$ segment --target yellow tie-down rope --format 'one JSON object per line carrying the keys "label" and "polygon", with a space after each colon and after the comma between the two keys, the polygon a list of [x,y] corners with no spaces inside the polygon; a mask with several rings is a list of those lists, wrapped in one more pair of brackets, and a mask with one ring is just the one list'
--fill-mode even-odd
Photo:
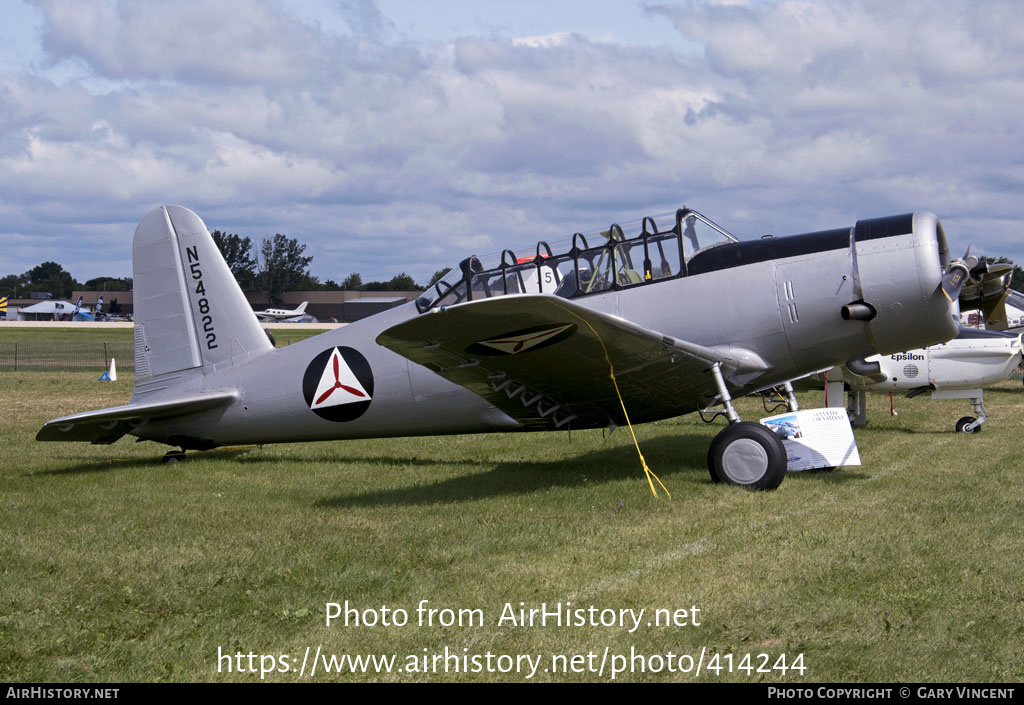
{"label": "yellow tie-down rope", "polygon": [[614,387],[635,446],[653,496],[657,498],[657,492],[652,481],[652,477],[664,491],[670,500],[671,494],[654,472],[649,468],[641,451],[630,421],[614,372],[613,366],[606,347],[600,335],[588,321],[569,309],[563,307],[558,304],[554,304],[584,323],[596,337],[603,350],[603,354],[609,370],[609,375]]}

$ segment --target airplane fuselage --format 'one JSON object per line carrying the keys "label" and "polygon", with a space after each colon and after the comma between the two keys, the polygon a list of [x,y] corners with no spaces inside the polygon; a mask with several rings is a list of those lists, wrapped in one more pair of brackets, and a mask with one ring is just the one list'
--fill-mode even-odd
{"label": "airplane fuselage", "polygon": [[[947,340],[957,333],[948,303],[935,293],[947,255],[945,239],[933,215],[922,213],[859,223],[853,228],[727,244],[699,252],[688,261],[684,275],[629,288],[575,297],[572,302],[678,339],[751,357],[759,363],[730,382],[730,392],[737,395],[867,355],[886,354]],[[209,374],[197,375],[172,388],[174,394],[236,390],[239,401],[227,407],[183,418],[142,423],[130,432],[139,437],[196,449],[220,445],[520,430],[524,426],[480,396],[376,343],[385,330],[420,315],[445,316],[444,310],[425,313],[411,303]],[[166,374],[137,380],[132,403],[156,402],[168,393]],[[696,411],[702,400],[681,390],[676,408],[658,414],[658,418]],[[856,302],[867,304],[870,314],[843,320],[843,307]],[[636,421],[653,420],[640,407],[628,409]]]}
{"label": "airplane fuselage", "polygon": [[983,335],[989,331],[967,331],[964,336],[939,344],[902,352],[868,357],[867,363],[879,363],[879,381],[843,372],[840,377],[830,373],[829,379],[845,379],[853,388],[881,391],[929,389],[936,390],[961,389],[976,389],[1006,380],[1021,361],[1021,336]]}

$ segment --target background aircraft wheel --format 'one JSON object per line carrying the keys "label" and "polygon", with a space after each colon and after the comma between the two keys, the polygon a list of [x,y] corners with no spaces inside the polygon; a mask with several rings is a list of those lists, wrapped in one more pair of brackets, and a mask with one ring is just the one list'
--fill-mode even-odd
{"label": "background aircraft wheel", "polygon": [[741,486],[753,489],[775,489],[783,481],[787,468],[787,454],[781,440],[771,431],[760,424],[752,422],[739,422],[726,427],[715,438],[710,447],[708,457],[708,468],[713,481]]}
{"label": "background aircraft wheel", "polygon": [[174,464],[178,462],[185,455],[185,451],[181,450],[173,450],[166,453],[163,457],[162,462],[165,464]]}
{"label": "background aircraft wheel", "polygon": [[966,427],[969,424],[974,422],[977,418],[966,416],[961,418],[956,422],[955,429],[957,433],[976,433],[980,432],[981,428],[980,426],[976,427],[972,430],[967,430]]}

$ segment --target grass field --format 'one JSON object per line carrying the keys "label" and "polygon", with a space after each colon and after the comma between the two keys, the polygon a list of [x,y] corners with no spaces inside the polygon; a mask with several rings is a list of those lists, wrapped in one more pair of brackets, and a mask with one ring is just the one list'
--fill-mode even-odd
{"label": "grass field", "polygon": [[[158,462],[165,447],[123,439],[113,446],[36,443],[33,434],[51,417],[127,402],[132,378],[100,384],[92,374],[0,373],[3,429],[0,433],[0,681],[253,681],[276,658],[265,680],[524,680],[531,671],[460,673],[412,673],[408,666],[437,654],[530,656],[541,659],[532,680],[608,681],[615,656],[644,656],[648,670],[617,674],[627,681],[1017,681],[1024,677],[1024,488],[1022,388],[1009,382],[985,394],[990,420],[975,437],[952,434],[954,420],[969,413],[968,403],[896,398],[897,417],[890,417],[888,396],[869,396],[869,428],[856,431],[863,467],[790,475],[776,492],[756,493],[711,484],[704,463],[709,442],[720,426],[704,426],[696,415],[636,427],[645,457],[674,495],[672,501],[651,498],[626,428],[605,439],[599,432],[504,434],[298,444],[203,456],[170,466]],[[505,603],[529,608],[571,602],[573,608],[647,610],[635,632],[615,626],[521,626],[499,621]],[[333,655],[395,655],[397,672],[297,673],[307,649]],[[405,609],[410,622],[404,626],[325,626],[325,604],[348,601],[360,610]],[[483,624],[419,627],[416,609],[422,599],[435,608],[479,610]],[[700,626],[646,626],[653,610],[695,607]],[[258,672],[240,673],[217,655],[242,653]],[[596,671],[553,673],[577,654]],[[802,654],[803,672],[770,670],[784,654],[789,665]],[[756,399],[738,403],[747,420],[764,415]],[[703,653],[702,674],[677,670]],[[820,395],[801,395],[802,405],[816,406]],[[296,672],[281,673],[283,655]]]}
{"label": "grass field", "polygon": [[[72,325],[58,328],[48,327],[26,327],[20,328],[7,323],[0,325],[0,342],[11,341],[50,341],[73,345],[75,341],[133,343],[133,330],[129,328],[97,328],[87,327],[77,328]],[[296,342],[321,332],[302,328],[291,329],[274,327],[273,334],[278,347]]]}

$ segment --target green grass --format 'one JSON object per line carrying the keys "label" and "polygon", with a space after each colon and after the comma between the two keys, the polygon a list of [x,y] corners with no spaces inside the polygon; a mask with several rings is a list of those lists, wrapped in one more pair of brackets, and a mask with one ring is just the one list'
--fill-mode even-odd
{"label": "green grass", "polygon": [[20,342],[49,341],[59,342],[63,344],[72,344],[76,342],[118,342],[129,343],[133,341],[133,330],[129,328],[97,328],[52,327],[16,327],[9,324],[2,324],[0,328],[0,342],[16,341]]}
{"label": "green grass", "polygon": [[[72,326],[56,328],[38,327],[18,327],[5,324],[0,326],[0,342],[54,341],[63,344],[79,342],[110,342],[129,343],[133,342],[133,330],[129,328],[76,328]],[[272,331],[278,347],[296,342],[323,332],[319,330],[275,328]]]}
{"label": "green grass", "polygon": [[[701,673],[701,681],[1018,681],[1024,676],[1024,536],[1021,387],[1007,382],[986,395],[990,420],[975,437],[951,434],[953,422],[970,411],[966,402],[896,399],[899,416],[889,417],[887,396],[869,396],[869,427],[856,433],[864,465],[832,472],[791,474],[776,492],[756,493],[711,484],[705,466],[707,447],[720,425],[704,426],[695,415],[636,427],[646,460],[673,493],[672,501],[651,498],[626,428],[605,439],[599,431],[560,433],[481,435],[283,445],[160,465],[161,446],[124,440],[113,446],[36,443],[32,437],[46,419],[127,401],[132,379],[100,384],[92,375],[0,374],[4,424],[0,446],[0,681],[253,681],[260,675],[217,672],[217,653],[287,654],[299,663],[307,646],[327,654],[432,654],[447,647],[456,653],[541,655],[610,654],[722,654],[803,657],[806,673]],[[503,605],[569,602],[583,608],[700,608],[701,626],[620,628],[497,625]],[[411,616],[406,627],[325,627],[325,603],[349,600],[361,609],[404,608]],[[424,598],[435,608],[479,608],[485,617],[483,627],[417,627],[415,607]],[[324,674],[321,667],[313,680],[521,680],[522,674]],[[694,681],[693,674],[620,674],[620,680]],[[536,680],[609,680],[609,675],[543,673]],[[738,404],[745,419],[762,416],[758,401],[747,399]],[[297,673],[274,673],[267,680],[300,681]],[[815,406],[821,395],[805,394],[800,402]]]}

